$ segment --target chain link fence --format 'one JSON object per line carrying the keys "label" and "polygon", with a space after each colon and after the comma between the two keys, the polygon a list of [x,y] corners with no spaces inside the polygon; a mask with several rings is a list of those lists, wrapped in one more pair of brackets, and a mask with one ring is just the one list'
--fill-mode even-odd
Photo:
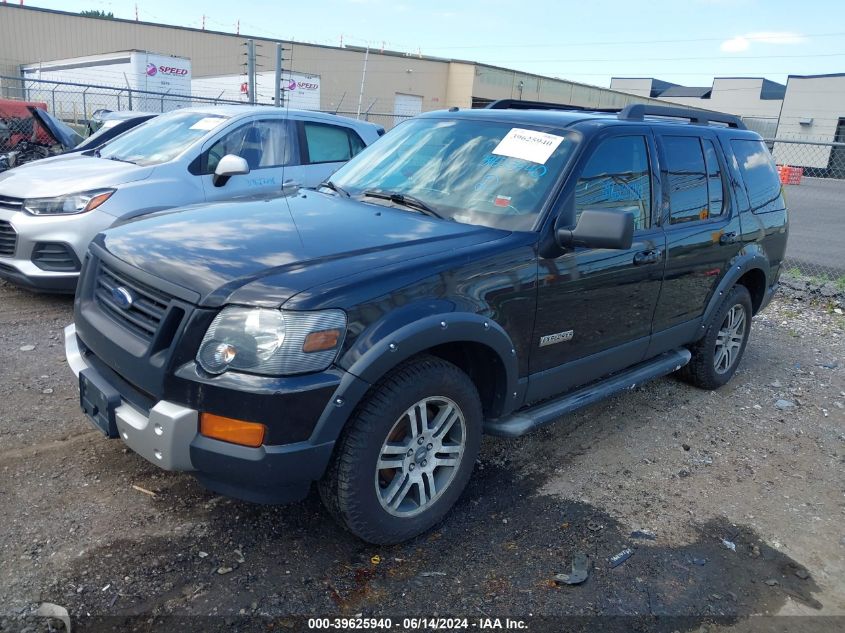
{"label": "chain link fence", "polygon": [[48,111],[61,120],[74,125],[86,125],[97,110],[157,112],[165,112],[179,108],[195,105],[210,104],[243,104],[243,102],[190,94],[164,93],[125,87],[108,86],[17,77],[0,76],[0,98],[44,103],[47,107]]}
{"label": "chain link fence", "polygon": [[[51,138],[26,110],[26,105],[40,107],[69,125],[85,138],[100,124],[94,120],[95,113],[102,110],[117,111],[164,112],[190,106],[227,104],[248,105],[243,101],[195,95],[164,93],[129,88],[16,77],[0,76],[0,154],[12,151],[35,152],[47,156]],[[359,114],[356,110],[326,111],[339,116],[369,121],[388,129],[411,116],[371,111],[372,106]],[[16,103],[7,103],[3,106],[4,100]]]}
{"label": "chain link fence", "polygon": [[767,140],[778,168],[790,217],[789,238],[784,273],[786,277],[804,284],[838,293],[845,293],[845,143],[776,138]]}

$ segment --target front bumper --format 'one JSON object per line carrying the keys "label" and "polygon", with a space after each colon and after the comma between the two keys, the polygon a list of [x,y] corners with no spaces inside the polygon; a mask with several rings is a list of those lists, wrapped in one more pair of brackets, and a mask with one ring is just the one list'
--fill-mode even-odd
{"label": "front bumper", "polygon": [[63,271],[46,269],[36,264],[36,252],[38,245],[62,245],[71,257],[75,257],[77,264],[83,260],[89,243],[97,233],[109,227],[116,220],[112,216],[95,210],[84,214],[65,216],[32,216],[21,211],[16,211],[3,207],[0,211],[0,219],[9,223],[17,236],[13,254],[0,256],[0,277],[16,285],[39,292],[74,293],[79,276],[79,270]]}
{"label": "front bumper", "polygon": [[[200,411],[172,402],[159,400],[146,412],[130,402],[121,394],[113,413],[117,434],[128,447],[152,463],[166,470],[192,472],[207,488],[225,495],[259,503],[285,503],[300,500],[307,495],[312,482],[321,478],[333,453],[334,441],[315,443],[305,441],[282,445],[251,448],[220,441],[200,435],[198,422]],[[65,351],[68,364],[77,378],[84,372],[88,379],[120,394],[119,385],[111,383],[86,359],[81,349],[74,324],[65,327]]]}

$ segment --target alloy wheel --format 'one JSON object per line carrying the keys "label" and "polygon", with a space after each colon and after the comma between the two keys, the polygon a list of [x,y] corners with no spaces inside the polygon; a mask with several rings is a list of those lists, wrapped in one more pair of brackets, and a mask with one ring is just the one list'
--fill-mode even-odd
{"label": "alloy wheel", "polygon": [[393,516],[412,517],[428,509],[447,489],[457,474],[466,446],[466,424],[463,413],[455,402],[443,396],[434,396],[422,399],[406,410],[394,424],[380,450],[375,475],[375,487],[381,507]]}
{"label": "alloy wheel", "polygon": [[714,353],[714,368],[717,373],[723,374],[732,368],[739,357],[745,336],[747,324],[746,312],[744,306],[736,303],[728,312],[717,335]]}

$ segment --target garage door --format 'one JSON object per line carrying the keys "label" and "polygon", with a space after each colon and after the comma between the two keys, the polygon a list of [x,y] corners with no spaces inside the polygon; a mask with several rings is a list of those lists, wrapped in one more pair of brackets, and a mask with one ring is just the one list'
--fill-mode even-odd
{"label": "garage door", "polygon": [[421,96],[396,93],[395,97],[394,114],[394,126],[409,118],[417,115],[422,112],[422,107],[423,97]]}

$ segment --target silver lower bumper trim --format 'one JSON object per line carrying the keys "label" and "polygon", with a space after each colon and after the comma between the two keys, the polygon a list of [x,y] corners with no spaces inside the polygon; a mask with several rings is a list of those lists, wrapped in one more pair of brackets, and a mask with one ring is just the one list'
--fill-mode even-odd
{"label": "silver lower bumper trim", "polygon": [[[190,460],[190,445],[198,433],[198,411],[167,401],[160,401],[146,414],[122,399],[115,411],[115,418],[120,437],[128,447],[152,463],[166,470],[179,471],[195,470]],[[76,334],[75,326],[71,324],[65,328],[65,352],[68,364],[76,377],[81,371],[91,368],[82,355]]]}

